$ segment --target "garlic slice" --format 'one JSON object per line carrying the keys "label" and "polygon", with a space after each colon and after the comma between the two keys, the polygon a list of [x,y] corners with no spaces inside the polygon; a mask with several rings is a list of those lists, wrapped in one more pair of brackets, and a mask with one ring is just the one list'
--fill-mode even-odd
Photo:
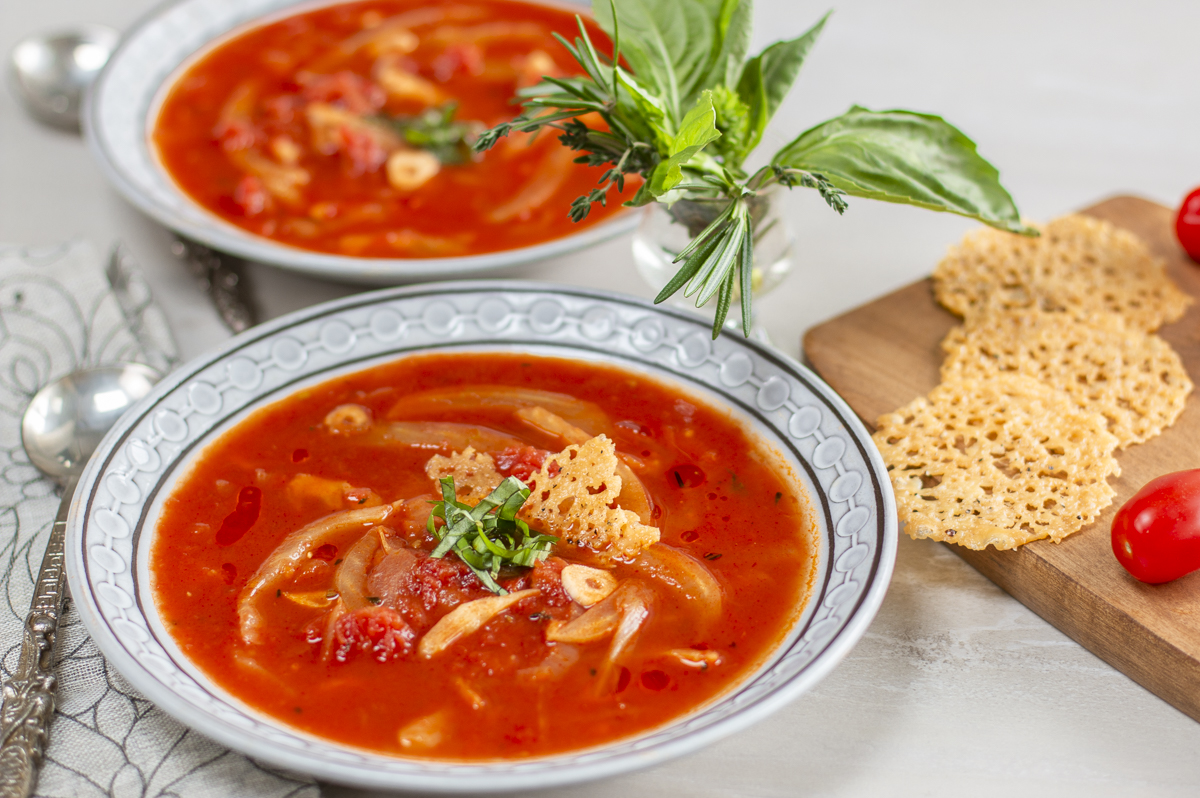
{"label": "garlic slice", "polygon": [[561,573],[562,584],[565,591],[573,600],[585,607],[589,607],[608,597],[616,588],[618,580],[609,572],[604,570],[577,564],[571,564],[564,567]]}

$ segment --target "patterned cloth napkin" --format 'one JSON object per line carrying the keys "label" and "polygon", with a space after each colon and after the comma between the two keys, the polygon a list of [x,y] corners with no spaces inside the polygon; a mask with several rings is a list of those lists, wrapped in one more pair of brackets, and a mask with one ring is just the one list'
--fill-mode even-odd
{"label": "patterned cloth napkin", "polygon": [[[0,552],[4,606],[0,611],[0,670],[6,681],[17,666],[23,625],[58,502],[55,486],[30,464],[20,444],[20,417],[39,387],[76,368],[136,361],[167,372],[178,359],[165,317],[152,302],[147,285],[117,248],[107,259],[85,241],[47,248],[0,247]],[[267,798],[319,798],[320,790],[313,781],[268,769],[185,727],[150,703],[110,668],[86,632],[69,599],[58,633],[58,703],[36,795],[51,798],[175,796],[263,796]]]}

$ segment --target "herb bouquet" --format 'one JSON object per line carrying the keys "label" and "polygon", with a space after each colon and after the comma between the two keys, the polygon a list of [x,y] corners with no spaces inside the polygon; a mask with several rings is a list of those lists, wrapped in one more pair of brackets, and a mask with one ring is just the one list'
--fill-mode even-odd
{"label": "herb bouquet", "polygon": [[1022,224],[1012,198],[999,183],[997,170],[977,154],[974,142],[938,116],[900,110],[872,111],[855,105],[843,115],[811,127],[774,154],[769,164],[749,174],[744,166],[826,22],[828,14],[802,36],[774,44],[748,58],[752,0],[598,0],[595,9],[597,21],[614,43],[611,59],[598,53],[581,19],[574,44],[557,36],[583,69],[583,76],[553,77],[518,93],[524,111],[515,119],[482,133],[474,146],[483,152],[512,131],[534,132],[551,126],[565,145],[581,153],[576,162],[608,167],[595,189],[571,203],[570,214],[576,222],[586,217],[593,202],[604,204],[612,186],[622,192],[626,175],[639,174],[645,181],[627,205],[640,206],[659,201],[671,208],[688,199],[689,214],[672,213],[688,229],[691,240],[675,259],[680,268],[654,301],[662,302],[681,289],[700,306],[717,298],[713,335],[718,336],[734,297],[739,295],[744,334],[750,335],[752,270],[763,192],[773,185],[812,188],[839,214],[845,212],[848,195],[906,204],[963,215],[1011,232],[1037,234]]}

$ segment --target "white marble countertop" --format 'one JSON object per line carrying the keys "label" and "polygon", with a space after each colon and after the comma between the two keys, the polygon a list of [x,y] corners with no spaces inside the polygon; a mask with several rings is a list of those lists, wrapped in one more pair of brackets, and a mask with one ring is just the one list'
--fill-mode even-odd
{"label": "white marble countertop", "polygon": [[[545,793],[572,798],[618,794],[637,796],[1184,796],[1200,791],[1200,726],[1044,623],[938,544],[902,539],[892,587],[872,628],[846,661],[818,687],[764,722],[691,756],[618,779]],[[767,146],[857,103],[873,108],[900,107],[940,113],[974,137],[1028,217],[1042,220],[1116,193],[1135,193],[1173,206],[1200,180],[1199,5],[1192,0],[1021,0],[983,5],[956,0],[842,1],[773,126]],[[22,113],[10,92],[0,90],[0,241],[35,245],[83,235],[103,245],[119,238],[129,246],[165,307],[185,357],[205,351],[228,335],[189,276],[169,253],[169,236],[108,188],[78,137],[40,128]],[[788,215],[800,238],[800,265],[781,289],[761,302],[762,320],[779,347],[796,356],[804,329],[928,273],[944,249],[971,225],[955,217],[857,200],[840,220],[810,191],[788,197]],[[0,53],[25,34],[85,20],[125,28],[153,4],[150,0],[11,0],[0,7]],[[634,272],[627,237],[584,253],[514,270],[512,276],[650,294]],[[266,317],[359,290],[257,266],[250,277]],[[755,18],[758,44],[806,29],[826,7],[787,0],[758,0]],[[367,795],[330,787],[329,795]]]}

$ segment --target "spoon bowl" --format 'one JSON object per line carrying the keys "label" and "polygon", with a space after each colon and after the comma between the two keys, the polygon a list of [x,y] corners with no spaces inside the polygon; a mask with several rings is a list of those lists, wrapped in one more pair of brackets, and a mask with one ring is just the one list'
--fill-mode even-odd
{"label": "spoon bowl", "polygon": [[21,433],[23,446],[31,462],[41,471],[60,483],[72,476],[78,476],[106,432],[127,409],[150,390],[159,377],[155,370],[140,364],[127,364],[122,366],[102,367],[76,371],[46,386],[35,395],[22,418]]}
{"label": "spoon bowl", "polygon": [[117,46],[120,36],[116,30],[101,25],[85,25],[74,29],[29,37],[18,43],[11,52],[9,65],[10,77],[17,94],[32,116],[44,123],[67,130],[78,131],[83,97],[88,87],[95,79]]}

